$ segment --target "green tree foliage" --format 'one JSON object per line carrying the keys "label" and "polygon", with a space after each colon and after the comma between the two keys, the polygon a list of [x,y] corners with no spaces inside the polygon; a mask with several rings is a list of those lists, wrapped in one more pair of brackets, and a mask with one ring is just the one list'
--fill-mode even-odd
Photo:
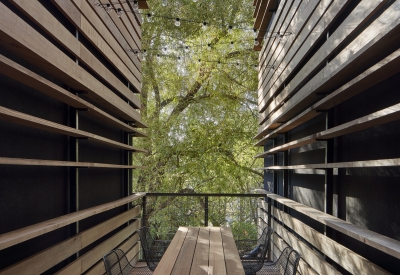
{"label": "green tree foliage", "polygon": [[[254,159],[259,150],[253,146],[253,137],[257,131],[257,71],[253,68],[257,61],[257,52],[253,51],[254,34],[252,29],[254,8],[251,1],[233,0],[206,0],[194,2],[190,0],[168,0],[168,6],[162,6],[161,0],[148,0],[152,15],[152,22],[143,22],[142,49],[147,49],[147,54],[142,62],[143,80],[141,113],[144,121],[148,124],[148,138],[134,139],[135,145],[149,150],[148,154],[135,154],[134,162],[147,166],[147,169],[134,171],[134,191],[163,192],[184,192],[189,189],[197,192],[246,193],[250,188],[259,186],[263,175],[252,168],[262,166],[262,161]],[[180,27],[175,26],[175,17],[201,22],[206,21],[208,25],[207,29],[203,29],[201,24],[182,21]],[[228,25],[234,26],[232,33],[228,32]],[[172,19],[161,18],[160,15],[170,17]],[[230,41],[235,42],[232,48]],[[184,49],[187,44],[190,49]],[[244,30],[237,27],[249,29]]]}

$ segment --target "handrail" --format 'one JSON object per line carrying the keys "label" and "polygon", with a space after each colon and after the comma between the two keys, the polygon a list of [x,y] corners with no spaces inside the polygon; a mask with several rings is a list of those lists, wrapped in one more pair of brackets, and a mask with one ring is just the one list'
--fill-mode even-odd
{"label": "handrail", "polygon": [[250,194],[246,193],[247,194],[239,193],[146,193],[146,196],[197,196],[195,197],[202,196],[206,196],[225,197],[264,197],[264,196],[259,194],[253,193]]}
{"label": "handrail", "polygon": [[81,220],[94,215],[107,211],[136,200],[146,195],[146,193],[137,193],[115,201],[100,205],[83,210],[75,212],[52,219],[39,223],[26,227],[9,232],[0,235],[0,250],[4,249],[22,242],[44,234],[55,230],[70,224]]}
{"label": "handrail", "polygon": [[254,190],[260,194],[264,194],[268,197],[282,204],[307,216],[332,228],[346,235],[364,243],[396,258],[400,259],[400,241],[393,239],[369,230],[363,228],[313,208],[302,204],[268,191],[261,189]]}

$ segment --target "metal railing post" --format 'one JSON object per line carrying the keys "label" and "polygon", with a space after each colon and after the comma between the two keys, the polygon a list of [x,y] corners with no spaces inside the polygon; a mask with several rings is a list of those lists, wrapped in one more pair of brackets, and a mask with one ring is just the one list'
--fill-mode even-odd
{"label": "metal railing post", "polygon": [[204,208],[205,212],[204,226],[208,226],[208,198],[210,197],[206,196],[205,197],[205,210]]}
{"label": "metal railing post", "polygon": [[142,199],[142,222],[141,226],[145,226],[146,225],[145,223],[146,207],[147,196],[144,196]]}

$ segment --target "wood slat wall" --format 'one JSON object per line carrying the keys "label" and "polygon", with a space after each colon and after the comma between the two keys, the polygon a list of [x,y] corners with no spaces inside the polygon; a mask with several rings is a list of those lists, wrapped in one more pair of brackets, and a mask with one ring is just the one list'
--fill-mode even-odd
{"label": "wood slat wall", "polygon": [[[141,25],[143,20],[139,14],[127,12],[120,18],[98,6],[96,0],[60,0],[44,1],[6,0],[0,2],[0,175],[0,215],[2,219],[0,230],[0,274],[104,274],[103,255],[115,248],[123,249],[133,262],[137,262],[139,247],[136,231],[140,225],[140,206],[132,207],[132,201],[139,205],[144,193],[135,193],[132,189],[132,169],[144,169],[147,167],[132,163],[132,152],[148,153],[146,149],[135,147],[133,137],[147,137],[146,133],[137,128],[147,128],[140,115],[141,61],[127,49],[141,47]],[[131,3],[113,0],[112,5],[128,10],[132,9]],[[149,8],[146,2],[141,1],[141,7]]]}
{"label": "wood slat wall", "polygon": [[[259,47],[258,96],[259,126],[255,146],[263,146],[262,152],[255,157],[264,159],[264,167],[256,168],[264,171],[264,186],[270,198],[277,198],[286,207],[274,210],[274,217],[280,221],[273,225],[281,239],[275,243],[275,247],[281,247],[281,242],[291,243],[307,254],[305,258],[318,273],[384,274],[393,273],[400,268],[400,260],[397,248],[399,237],[394,229],[400,221],[389,213],[400,207],[395,195],[400,192],[395,175],[400,172],[400,149],[398,145],[400,117],[397,113],[400,102],[397,89],[400,72],[400,0],[333,1],[329,0],[310,1],[282,0],[268,23],[270,32],[291,33],[280,40],[275,35],[263,36],[263,44]],[[302,244],[303,239],[338,264],[328,267],[316,260],[319,256]],[[255,16],[258,25],[269,11],[262,2],[255,4]],[[365,231],[377,237],[373,242],[356,236]],[[267,212],[259,211],[261,225],[269,218]],[[321,225],[309,221],[310,217],[325,225],[321,236]],[[339,250],[343,257],[338,258],[330,252]],[[336,225],[329,228],[331,223],[335,218]],[[284,224],[295,231],[286,230]],[[348,263],[342,259],[351,259]],[[350,240],[354,238],[361,242]]]}
{"label": "wood slat wall", "polygon": [[[271,228],[273,228],[278,237],[285,241],[286,245],[292,247],[301,253],[303,257],[310,266],[320,274],[342,274],[328,264],[322,255],[315,252],[309,246],[309,244],[320,251],[352,274],[391,274],[373,263],[323,234],[322,234],[293,217],[271,205],[272,213]],[[261,210],[265,211],[267,207],[267,203],[260,199],[258,205]],[[291,229],[308,243],[306,243],[284,227],[284,225]],[[279,253],[273,251],[274,255]],[[289,202],[284,205],[290,205]]]}

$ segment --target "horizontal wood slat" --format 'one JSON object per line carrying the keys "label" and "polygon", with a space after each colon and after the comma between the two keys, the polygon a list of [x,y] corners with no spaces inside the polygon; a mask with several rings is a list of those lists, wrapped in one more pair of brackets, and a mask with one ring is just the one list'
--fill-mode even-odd
{"label": "horizontal wood slat", "polygon": [[267,134],[268,130],[267,128],[261,129],[255,138],[259,138],[265,135],[260,141],[256,143],[257,146],[265,144],[269,138],[274,138],[279,134],[284,133],[319,115],[321,111],[328,110],[348,99],[371,87],[397,73],[400,72],[400,50],[397,50],[374,65],[366,70],[362,73],[336,90],[308,108],[287,122]]}
{"label": "horizontal wood slat", "polygon": [[83,45],[62,25],[59,22],[51,13],[38,2],[34,0],[33,1],[15,0],[10,0],[14,5],[30,18],[47,33],[61,43],[65,48],[71,52],[82,62],[92,70],[92,71],[109,84],[114,87],[117,92],[136,106],[140,106],[140,101],[138,97],[129,90],[125,83],[124,84],[112,73]]}
{"label": "horizontal wood slat", "polygon": [[[126,41],[122,33],[108,14],[104,9],[99,9],[95,4],[98,2],[95,0],[91,0],[83,1],[79,4],[79,0],[74,0],[76,6],[81,10],[84,15],[91,18],[91,23],[94,19],[97,14],[98,19],[104,24],[97,24],[96,27],[98,31],[105,40],[109,43],[111,43],[107,41],[114,40],[108,36],[113,36],[122,48],[126,52],[126,48],[127,49],[131,48],[130,44]],[[139,69],[141,68],[138,58],[131,53],[127,53],[130,59],[139,64],[137,65]],[[141,48],[141,41],[135,41],[137,48]],[[141,37],[141,29],[134,28],[137,32],[139,37]],[[97,27],[103,25],[106,27]]]}
{"label": "horizontal wood slat", "polygon": [[[272,235],[273,241],[272,245],[273,251],[273,255],[276,259],[280,256],[281,250],[282,252],[284,248],[288,246],[288,245],[278,234],[274,233]],[[301,275],[321,275],[318,273],[313,269],[311,267],[302,257],[299,262],[299,268],[298,273],[299,271]]]}
{"label": "horizontal wood slat", "polygon": [[297,238],[290,232],[278,223],[273,221],[273,230],[287,243],[293,248],[300,253],[303,259],[313,268],[320,274],[333,274],[337,275],[342,274],[329,264],[321,255],[314,251],[308,246]]}
{"label": "horizontal wood slat", "polygon": [[[325,0],[319,1],[303,2],[303,9],[297,13],[290,25],[290,31],[295,34],[288,36],[281,52],[279,55],[274,55],[272,51],[266,52],[267,56],[263,59],[267,64],[274,65],[276,69],[268,69],[263,71],[260,77],[259,94],[259,111],[263,112],[271,100],[276,91],[270,91],[271,85],[278,81],[280,83],[277,88],[279,87],[292,71],[296,69],[299,64],[312,49],[313,44],[320,39],[323,39],[324,30],[330,25],[320,18],[325,18],[332,21],[339,15],[341,11],[349,1],[338,1]],[[268,100],[264,100],[266,95],[270,95]],[[284,44],[280,42],[278,45]]]}
{"label": "horizontal wood slat", "polygon": [[270,166],[257,169],[255,170],[274,170],[297,169],[319,169],[342,168],[356,168],[379,167],[383,167],[400,166],[400,158],[394,158],[392,159],[384,159],[372,160],[362,161],[342,162],[332,163],[310,164],[299,165],[281,166]]}
{"label": "horizontal wood slat", "polygon": [[0,271],[0,274],[5,275],[20,274],[18,275],[39,274],[44,272],[92,243],[140,214],[140,206],[137,206],[129,210],[102,223],[80,233],[66,240],[51,247],[32,256],[17,263],[12,266]]}
{"label": "horizontal wood slat", "polygon": [[[24,67],[0,54],[0,73],[9,77],[34,89],[77,109],[87,109],[90,115],[100,119],[106,123],[130,133],[134,133],[136,137],[143,137],[147,135],[137,130],[137,128],[131,126],[119,120],[93,105],[46,79]],[[141,122],[136,122],[136,127],[148,127]]]}
{"label": "horizontal wood slat", "polygon": [[[80,25],[76,25],[72,17],[81,12],[78,9],[72,1],[52,0],[52,1],[69,20],[74,24],[76,28],[80,30],[82,35],[84,35],[91,43],[113,66],[117,70],[140,92],[141,88],[141,78],[140,65],[136,65],[130,61],[132,59],[126,58],[123,51],[115,41],[112,43],[110,39],[108,44],[102,37],[88,19],[81,14],[81,18],[78,23]],[[129,96],[135,98],[134,104],[137,104],[138,98],[133,94]],[[97,28],[101,28],[102,24],[96,24]],[[121,58],[115,53],[118,52],[122,58]],[[83,1],[79,1],[81,5]],[[140,107],[140,103],[136,106]],[[94,23],[99,23],[95,21]]]}
{"label": "horizontal wood slat", "polygon": [[332,228],[342,233],[366,244],[392,256],[400,259],[400,241],[395,240],[363,228],[345,221],[323,212],[286,198],[262,189],[256,189],[256,192],[263,194],[272,199],[315,220]]}
{"label": "horizontal wood slat", "polygon": [[24,58],[24,59],[57,78],[74,89],[80,91],[89,92],[85,96],[90,98],[110,111],[129,121],[140,121],[140,114],[110,90],[82,68],[74,61],[41,35],[36,30],[15,14],[2,3],[0,3],[0,45],[12,52]]}
{"label": "horizontal wood slat", "polygon": [[61,275],[61,274],[70,275],[80,275],[86,271],[94,265],[107,253],[116,247],[120,244],[130,236],[137,230],[140,222],[136,221],[131,224],[92,249],[65,267],[61,270],[55,273]]}
{"label": "horizontal wood slat", "polygon": [[118,142],[84,131],[76,129],[36,117],[19,112],[0,106],[0,119],[10,122],[52,132],[70,136],[78,138],[87,138],[92,141],[114,147],[130,151],[143,152],[147,152],[147,150],[137,148]]}
{"label": "horizontal wood slat", "polygon": [[[290,24],[293,20],[293,17],[297,15],[299,8],[304,6],[305,3],[303,1],[295,0],[291,0],[290,3],[286,3],[285,7],[282,12],[282,15],[276,24],[275,32],[284,33],[289,32]],[[269,58],[274,52],[282,50],[283,46],[287,44],[286,41],[287,39],[280,41],[279,37],[274,37],[275,33],[267,33],[266,35],[271,37],[268,45],[264,50],[263,54],[267,55],[268,58],[261,59],[262,55],[259,56],[260,63],[261,67],[261,71],[267,70],[267,65],[273,65],[274,63],[269,61],[271,60]],[[287,37],[290,38],[292,37]]]}
{"label": "horizontal wood slat", "polygon": [[[135,265],[137,262],[138,255],[140,248],[140,246],[138,242],[139,238],[138,239],[138,234],[135,234],[129,238],[116,248],[120,249],[125,252],[128,259],[129,260],[130,260],[132,265]],[[92,267],[86,272],[83,274],[88,275],[104,275],[106,272],[103,260],[100,260]]]}
{"label": "horizontal wood slat", "polygon": [[137,193],[115,201],[100,205],[90,208],[72,213],[29,226],[6,233],[0,235],[0,250],[4,249],[22,242],[44,234],[78,221],[82,220],[91,216],[95,215],[131,202],[139,199],[145,196],[145,193]]}
{"label": "horizontal wood slat", "polygon": [[280,210],[274,207],[271,207],[275,217],[295,232],[331,259],[340,265],[352,274],[359,275],[367,274],[376,275],[391,274],[359,255],[310,227]]}
{"label": "horizontal wood slat", "polygon": [[39,166],[51,166],[66,167],[89,168],[103,168],[126,169],[143,169],[148,167],[146,166],[121,165],[113,164],[102,163],[80,162],[63,161],[49,160],[32,159],[12,158],[0,157],[0,165],[6,165]]}
{"label": "horizontal wood slat", "polygon": [[[275,94],[276,90],[282,85],[288,76],[299,63],[299,62],[306,54],[311,49],[310,45],[314,44],[319,37],[320,36],[315,37],[314,40],[304,44],[302,50],[297,52],[297,57],[291,60],[290,64],[283,74],[281,74],[273,86],[267,86],[265,90],[269,92],[264,94],[263,99],[260,103],[260,109],[263,110],[267,108],[263,115],[260,118],[260,124],[264,121],[266,117],[265,115],[276,110],[285,99],[289,96],[301,85],[302,85],[307,76],[313,74],[313,72],[327,61],[330,55],[334,54],[335,50],[339,48],[344,43],[350,39],[352,34],[355,33],[367,23],[369,18],[379,11],[387,1],[385,0],[365,0],[360,3],[345,20],[340,27],[336,30],[307,62],[304,66],[289,83],[285,86],[285,88],[276,98],[272,103],[270,100]],[[332,5],[327,12],[336,15],[340,14],[345,2],[340,0],[336,5]],[[330,24],[325,24],[325,20],[321,20],[316,27],[324,30],[328,28]],[[320,30],[319,35],[324,34]],[[361,17],[360,14],[366,15]]]}
{"label": "horizontal wood slat", "polygon": [[[120,33],[119,29],[113,23],[107,13],[102,9],[94,5],[98,1],[89,1],[73,0],[74,5],[78,8],[81,14],[86,17],[89,22],[90,22],[100,35],[110,46],[115,52],[122,61],[126,62],[133,63],[140,72],[141,70],[141,65],[140,61],[137,56],[130,54],[126,51],[129,47],[125,40]],[[141,40],[135,41],[137,45],[141,45]],[[73,20],[70,13],[70,20]],[[105,18],[109,21],[103,19]]]}
{"label": "horizontal wood slat", "polygon": [[343,124],[318,133],[290,142],[280,146],[275,147],[263,153],[256,156],[256,158],[261,158],[271,154],[284,151],[316,142],[319,140],[324,140],[329,139],[362,130],[379,125],[391,122],[400,119],[400,104],[395,105],[376,112],[354,120]]}
{"label": "horizontal wood slat", "polygon": [[350,80],[359,71],[372,61],[369,61],[376,55],[377,51],[383,52],[400,40],[400,18],[397,16],[400,11],[400,2],[396,1],[391,5],[356,38],[329,63],[286,102],[266,121],[262,127],[272,129],[277,128],[281,123],[290,119],[295,115],[307,108],[311,104],[317,101],[320,96],[318,93],[332,89],[343,83]]}

